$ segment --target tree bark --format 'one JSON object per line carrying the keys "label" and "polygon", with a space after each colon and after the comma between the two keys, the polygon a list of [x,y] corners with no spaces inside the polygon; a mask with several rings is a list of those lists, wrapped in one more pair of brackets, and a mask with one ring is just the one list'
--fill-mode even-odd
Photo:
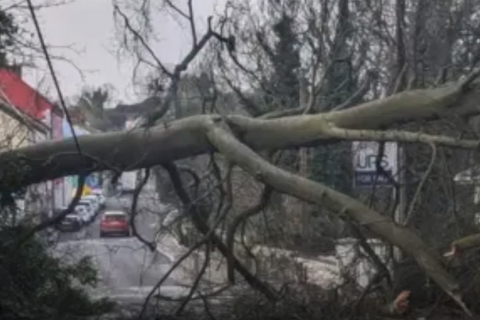
{"label": "tree bark", "polygon": [[[202,131],[205,123],[211,121],[218,121],[223,118],[217,115],[191,117],[145,129],[139,129],[122,132],[102,133],[78,137],[82,152],[88,160],[79,155],[72,138],[59,141],[50,141],[6,152],[0,154],[0,181],[11,174],[13,167],[22,164],[24,170],[15,175],[15,183],[8,186],[13,189],[65,176],[78,174],[86,169],[92,172],[104,170],[131,170],[149,167],[163,163],[215,151]],[[242,142],[257,151],[285,149],[305,145],[313,145],[341,139],[355,139],[355,136],[341,135],[333,132],[331,128],[370,130],[385,128],[394,124],[416,120],[434,119],[453,111],[458,116],[477,115],[480,111],[476,103],[480,97],[480,86],[476,86],[464,93],[463,81],[440,88],[402,92],[384,99],[369,102],[347,110],[313,115],[303,115],[269,120],[257,119],[234,115],[223,117]],[[447,144],[467,148],[477,147],[475,143],[466,146],[456,142]],[[7,186],[0,185],[0,189],[5,190]],[[402,140],[401,136],[394,137],[395,139]],[[382,135],[378,132],[377,137],[381,139]],[[434,143],[445,144],[441,140]],[[376,140],[369,135],[370,140]]]}
{"label": "tree bark", "polygon": [[439,257],[428,248],[418,235],[406,228],[397,224],[387,216],[383,216],[360,202],[344,194],[335,191],[322,184],[304,178],[284,170],[269,163],[247,146],[243,144],[225,129],[218,124],[213,124],[207,130],[207,134],[213,145],[227,158],[241,167],[258,180],[272,187],[277,191],[291,195],[308,202],[325,207],[342,216],[347,216],[370,230],[375,234],[392,244],[399,247],[415,258],[417,262],[424,271],[430,277],[453,299],[465,309],[461,299],[459,285],[455,279],[442,267]]}
{"label": "tree bark", "polygon": [[79,137],[82,155],[77,151],[72,139],[55,142],[48,142],[18,149],[0,154],[0,192],[27,185],[68,175],[103,170],[130,170],[154,166],[212,151],[220,152],[231,161],[236,163],[257,179],[269,185],[278,191],[289,194],[305,201],[326,207],[331,210],[356,221],[387,241],[401,248],[414,257],[426,273],[468,313],[460,298],[457,282],[444,269],[437,258],[416,234],[385,217],[356,200],[316,182],[295,175],[272,165],[254,151],[282,149],[341,139],[395,140],[413,142],[426,142],[464,148],[478,148],[478,141],[458,141],[452,138],[391,131],[375,131],[406,121],[435,119],[453,111],[458,116],[466,116],[480,113],[476,103],[480,95],[479,86],[467,87],[480,72],[476,71],[464,80],[440,88],[402,92],[384,99],[366,103],[351,109],[315,115],[305,115],[269,120],[262,120],[239,116],[196,116],[161,125],[148,129],[140,129],[117,133],[106,133]]}

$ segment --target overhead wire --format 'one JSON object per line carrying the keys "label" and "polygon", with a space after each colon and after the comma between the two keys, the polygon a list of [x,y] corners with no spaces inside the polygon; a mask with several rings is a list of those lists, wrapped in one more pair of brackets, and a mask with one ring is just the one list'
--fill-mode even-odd
{"label": "overhead wire", "polygon": [[45,43],[42,31],[38,22],[34,7],[31,0],[27,0],[28,5],[29,9],[40,43],[41,47],[49,68],[49,70],[53,80],[61,106],[65,115],[67,122],[72,133],[72,135],[77,150],[80,155],[83,156],[83,154],[76,134],[73,125],[71,118],[67,110],[66,105],[59,83],[55,72],[53,66],[52,62]]}

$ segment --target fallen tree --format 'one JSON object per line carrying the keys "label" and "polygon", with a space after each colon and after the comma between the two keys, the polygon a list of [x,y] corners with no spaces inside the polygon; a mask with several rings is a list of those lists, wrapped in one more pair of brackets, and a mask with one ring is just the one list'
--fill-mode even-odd
{"label": "fallen tree", "polygon": [[[419,132],[410,132],[384,129],[395,125],[411,121],[436,119],[452,115],[464,117],[477,115],[480,111],[476,104],[479,98],[480,87],[472,82],[478,75],[477,71],[463,80],[433,89],[408,91],[341,111],[311,115],[300,115],[267,120],[233,115],[227,116],[211,115],[195,116],[145,129],[138,129],[125,132],[112,132],[79,137],[82,154],[78,152],[72,139],[55,142],[51,141],[0,154],[0,181],[10,181],[0,186],[0,192],[11,192],[11,180],[17,181],[15,188],[19,188],[32,184],[64,176],[82,174],[102,170],[122,171],[149,167],[209,152],[220,152],[230,161],[237,164],[258,180],[278,191],[292,195],[305,201],[318,204],[352,219],[392,244],[401,248],[413,256],[427,274],[468,313],[461,300],[457,281],[447,273],[436,256],[417,235],[354,199],[318,183],[295,175],[272,165],[255,152],[270,151],[308,145],[313,145],[340,140],[359,140],[402,141],[414,143],[425,143],[459,148],[476,149],[480,143],[475,140],[461,140],[445,136],[430,135]],[[12,170],[21,164],[22,170]],[[14,174],[17,179],[9,179]]]}
{"label": "fallen tree", "polygon": [[467,87],[472,77],[468,76],[466,80],[432,89],[407,91],[382,99],[370,102],[342,111],[309,115],[300,115],[269,120],[258,119],[235,115],[226,116],[212,115],[200,115],[162,124],[145,129],[138,129],[121,132],[109,132],[77,137],[83,154],[79,154],[72,138],[59,141],[50,141],[6,152],[0,154],[0,177],[2,181],[12,173],[12,165],[23,163],[22,177],[18,177],[18,170],[15,171],[18,188],[24,186],[65,176],[104,170],[131,170],[149,167],[163,163],[211,152],[215,150],[205,134],[205,123],[210,122],[225,121],[238,139],[255,151],[266,150],[277,150],[308,145],[316,145],[339,139],[360,140],[400,141],[430,143],[453,147],[475,149],[480,142],[459,140],[455,138],[408,132],[383,130],[390,126],[412,121],[437,119],[451,115],[466,117],[480,114],[477,102],[480,97],[480,86]]}

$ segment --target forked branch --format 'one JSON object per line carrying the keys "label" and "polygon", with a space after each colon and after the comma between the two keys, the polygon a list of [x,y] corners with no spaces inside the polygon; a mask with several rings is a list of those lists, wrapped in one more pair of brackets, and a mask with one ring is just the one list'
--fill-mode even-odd
{"label": "forked branch", "polygon": [[324,185],[286,171],[269,163],[247,146],[235,138],[222,122],[212,123],[207,129],[207,135],[212,144],[229,160],[233,162],[252,175],[256,179],[272,187],[278,191],[293,196],[310,203],[324,206],[335,212],[341,212],[348,215],[355,221],[390,243],[401,248],[413,257],[424,271],[430,277],[467,313],[470,313],[462,301],[458,283],[442,266],[439,259],[416,234],[408,229],[398,225],[389,217],[383,216],[355,199],[331,189]]}

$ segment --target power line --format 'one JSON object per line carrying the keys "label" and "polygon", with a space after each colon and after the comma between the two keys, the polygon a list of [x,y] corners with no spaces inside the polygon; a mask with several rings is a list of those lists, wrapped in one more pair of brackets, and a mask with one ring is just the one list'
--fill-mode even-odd
{"label": "power line", "polygon": [[27,0],[28,5],[31,16],[33,20],[36,31],[40,41],[41,47],[46,59],[48,64],[49,70],[53,79],[54,83],[60,102],[62,108],[64,112],[69,126],[72,132],[72,136],[79,154],[83,156],[80,146],[79,142],[77,137],[69,114],[67,110],[64,98],[60,88],[59,83],[54,70],[49,53],[48,52],[41,29],[39,25],[33,5],[31,0]]}

